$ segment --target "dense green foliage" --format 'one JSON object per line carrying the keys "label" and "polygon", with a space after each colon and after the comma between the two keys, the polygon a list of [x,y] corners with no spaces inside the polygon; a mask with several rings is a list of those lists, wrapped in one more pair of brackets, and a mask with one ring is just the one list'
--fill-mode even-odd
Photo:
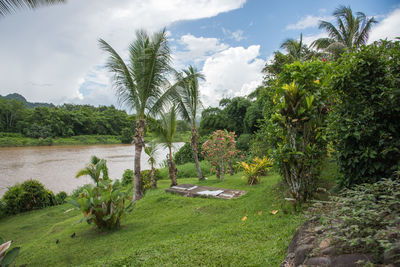
{"label": "dense green foliage", "polygon": [[[0,220],[0,227],[4,239],[13,240],[22,248],[16,262],[17,266],[29,262],[29,266],[200,266],[278,266],[283,258],[291,238],[302,220],[299,214],[285,214],[280,211],[273,216],[270,211],[280,208],[276,199],[281,194],[274,185],[281,179],[275,174],[261,180],[260,184],[250,187],[241,179],[242,173],[233,176],[222,184],[212,176],[207,180],[199,182],[196,174],[190,179],[181,179],[182,183],[246,190],[248,194],[238,199],[229,200],[198,198],[188,198],[166,193],[165,189],[169,187],[170,181],[166,179],[158,181],[159,189],[148,190],[144,198],[136,203],[134,212],[129,213],[122,219],[120,230],[100,233],[86,224],[74,224],[83,214],[77,210],[70,210],[71,205],[66,204],[6,218]],[[247,215],[247,221],[240,220]],[[69,237],[76,232],[75,238]]]}
{"label": "dense green foliage", "polygon": [[384,177],[390,177],[400,164],[400,67],[399,63],[400,53],[400,42],[393,43],[383,42],[361,47],[359,51],[345,54],[338,62],[335,73],[332,79],[332,87],[336,90],[339,100],[335,107],[336,117],[333,126],[336,133],[334,137],[340,170],[343,175],[340,180],[341,184],[345,186],[367,182],[374,182]]}
{"label": "dense green foliage", "polygon": [[39,209],[47,206],[51,206],[57,204],[56,199],[54,195],[51,191],[46,189],[43,184],[36,180],[27,180],[21,184],[17,184],[9,188],[5,193],[2,198],[3,208],[5,214],[15,214],[36,209]]}
{"label": "dense green foliage", "polygon": [[[356,186],[351,189],[346,189],[337,197],[332,198],[333,202],[327,207],[323,207],[329,211],[322,214],[321,219],[330,236],[336,244],[337,248],[346,253],[373,253],[378,262],[382,263],[384,254],[397,247],[400,236],[400,229],[398,224],[400,209],[400,180],[384,179],[374,184],[365,184]],[[396,258],[390,259],[390,263],[399,264],[400,260],[399,253]],[[317,208],[314,215],[319,217],[321,213],[321,209]]]}
{"label": "dense green foliage", "polygon": [[[180,165],[191,162],[194,162],[193,153],[193,151],[190,143],[188,142],[187,141],[174,155],[174,160],[177,165]],[[204,158],[201,153],[201,147],[203,144],[207,139],[207,137],[204,137],[199,140],[199,144],[198,157],[200,161],[204,160]]]}
{"label": "dense green foliage", "polygon": [[99,229],[111,229],[120,227],[120,221],[122,216],[131,211],[133,207],[133,203],[131,200],[129,192],[124,192],[117,182],[113,184],[111,180],[100,180],[96,186],[90,186],[82,191],[77,200],[70,199],[68,202],[78,207],[82,212],[84,216],[80,221],[86,221],[88,224],[95,223]]}
{"label": "dense green foliage", "polygon": [[[123,174],[121,182],[121,185],[127,187],[128,185],[128,187],[133,185],[134,172],[130,169],[126,169]],[[150,170],[143,170],[141,174],[143,189],[143,191],[145,191],[150,188],[152,187],[152,182]],[[155,171],[156,179],[161,179],[160,172],[157,168]],[[164,176],[167,177],[167,176],[168,175]]]}

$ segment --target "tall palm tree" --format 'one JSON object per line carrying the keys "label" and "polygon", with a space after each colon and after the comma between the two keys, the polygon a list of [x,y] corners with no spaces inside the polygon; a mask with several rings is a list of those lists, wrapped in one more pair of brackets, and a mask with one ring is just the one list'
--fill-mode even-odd
{"label": "tall palm tree", "polygon": [[172,105],[171,109],[167,112],[160,112],[160,120],[155,121],[155,125],[158,142],[163,143],[169,150],[168,158],[169,176],[171,180],[171,186],[177,185],[176,174],[176,167],[173,158],[172,151],[172,147],[174,139],[174,136],[176,132],[177,120],[177,105]]}
{"label": "tall palm tree", "polygon": [[17,10],[22,9],[35,9],[39,7],[47,5],[51,5],[61,3],[63,3],[67,0],[0,0],[0,18],[6,16],[7,14],[11,14],[16,12]]}
{"label": "tall palm tree", "polygon": [[314,41],[311,45],[318,49],[322,49],[332,54],[337,57],[341,53],[347,48],[350,50],[356,49],[367,42],[369,34],[373,24],[378,22],[373,18],[368,18],[363,12],[357,12],[355,18],[350,7],[343,6],[339,6],[333,13],[336,19],[337,27],[328,21],[321,21],[318,28],[325,30],[329,36],[328,38],[321,38]]}
{"label": "tall palm tree", "polygon": [[190,123],[192,127],[191,132],[191,147],[193,151],[193,155],[199,180],[203,180],[205,179],[202,173],[199,165],[198,152],[198,134],[196,122],[197,115],[202,105],[200,97],[199,84],[199,79],[204,80],[204,74],[199,73],[194,67],[190,66],[179,75],[182,77],[177,79],[182,81],[177,91],[178,93],[178,97],[175,101],[179,102],[178,107],[181,115],[186,121]]}
{"label": "tall palm tree", "polygon": [[140,160],[143,147],[144,147],[144,132],[146,125],[146,117],[150,114],[155,114],[163,105],[168,100],[167,95],[171,90],[163,91],[170,86],[166,75],[171,71],[171,53],[167,42],[166,29],[156,33],[150,37],[143,29],[136,32],[136,40],[131,43],[128,50],[129,55],[127,64],[121,57],[105,40],[99,39],[100,46],[103,50],[109,53],[109,58],[106,66],[110,72],[114,73],[113,81],[120,103],[125,104],[136,112],[137,118],[135,132],[133,140],[135,147],[134,174],[134,201],[141,199],[143,195],[142,189]]}
{"label": "tall palm tree", "polygon": [[152,182],[152,188],[156,188],[157,186],[157,182],[156,175],[155,170],[156,172],[154,165],[156,164],[156,160],[155,155],[158,149],[157,144],[154,142],[150,142],[144,149],[145,152],[148,156],[148,162],[151,166],[151,171],[150,171]]}
{"label": "tall palm tree", "polygon": [[281,45],[281,48],[286,50],[288,59],[289,62],[300,61],[305,61],[310,59],[315,56],[316,57],[320,56],[320,53],[317,52],[309,49],[303,42],[302,34],[300,34],[300,38],[299,41],[294,39],[288,39],[284,41]]}
{"label": "tall palm tree", "polygon": [[[84,175],[89,175],[96,184],[98,186],[99,181],[103,179],[106,180],[108,179],[108,170],[106,164],[106,160],[97,158],[96,156],[92,156],[91,161],[91,163],[87,165],[84,169],[80,170],[76,175],[76,179]],[[100,176],[102,173],[104,177],[100,178]]]}

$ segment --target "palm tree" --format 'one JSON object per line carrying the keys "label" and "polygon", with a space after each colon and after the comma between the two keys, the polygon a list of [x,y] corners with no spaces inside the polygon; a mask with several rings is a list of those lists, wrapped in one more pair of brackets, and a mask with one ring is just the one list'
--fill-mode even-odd
{"label": "palm tree", "polygon": [[169,169],[169,176],[171,180],[171,186],[177,186],[176,173],[176,167],[173,158],[172,151],[172,147],[176,130],[177,122],[177,106],[173,105],[169,111],[160,113],[160,120],[155,121],[155,125],[157,137],[158,141],[163,144],[168,148],[169,152],[167,161]]}
{"label": "palm tree", "polygon": [[150,36],[145,31],[141,30],[136,32],[136,40],[131,43],[128,50],[129,54],[127,65],[118,53],[105,41],[100,39],[100,47],[105,51],[109,53],[109,58],[106,66],[110,72],[114,73],[113,82],[116,89],[119,102],[136,111],[137,120],[133,142],[135,146],[134,175],[134,201],[141,199],[143,195],[142,189],[140,160],[143,147],[144,147],[144,132],[146,125],[146,117],[151,114],[155,114],[163,105],[167,99],[167,95],[170,90],[162,90],[170,86],[166,76],[172,69],[170,65],[171,61],[170,51],[167,40],[166,31],[165,29]]}
{"label": "palm tree", "polygon": [[198,152],[198,133],[196,124],[196,120],[198,112],[202,104],[200,97],[199,85],[198,80],[200,79],[204,79],[204,75],[200,73],[193,67],[189,65],[188,69],[182,71],[185,74],[180,74],[180,78],[177,79],[182,81],[178,89],[178,98],[175,100],[179,103],[178,106],[181,116],[188,122],[192,125],[191,133],[192,131],[191,140],[191,148],[192,148],[197,172],[199,180],[203,180],[205,179],[202,173],[199,165]]}
{"label": "palm tree", "polygon": [[281,45],[281,48],[286,50],[289,63],[290,62],[299,61],[303,61],[311,59],[314,56],[319,56],[319,53],[316,52],[309,49],[303,42],[302,34],[300,34],[300,37],[299,41],[294,39],[288,39],[284,41]]}
{"label": "palm tree", "polygon": [[148,156],[148,162],[151,166],[151,170],[150,174],[152,179],[152,188],[156,188],[157,186],[156,174],[155,171],[156,171],[154,166],[156,163],[155,155],[158,149],[157,144],[154,142],[150,142],[144,149],[145,152]]}
{"label": "palm tree", "polygon": [[0,18],[12,13],[13,13],[20,9],[24,9],[26,8],[31,9],[35,9],[39,7],[47,5],[51,5],[65,2],[65,0],[0,0]]}
{"label": "palm tree", "polygon": [[350,50],[356,49],[367,42],[369,34],[373,24],[378,22],[373,18],[368,18],[363,12],[357,12],[357,17],[354,16],[350,7],[340,6],[334,11],[333,15],[336,17],[337,28],[332,23],[325,21],[321,21],[319,25],[319,29],[324,29],[328,34],[329,38],[321,38],[314,41],[311,45],[318,49],[322,49],[332,54],[337,57],[341,53],[347,48]]}
{"label": "palm tree", "polygon": [[[106,160],[97,158],[96,156],[92,156],[91,161],[91,163],[87,165],[84,169],[80,170],[76,175],[76,179],[77,178],[84,175],[89,175],[96,184],[98,187],[98,184],[101,179],[106,180],[108,179],[108,169],[106,165]],[[100,178],[100,176],[102,173],[104,177]]]}

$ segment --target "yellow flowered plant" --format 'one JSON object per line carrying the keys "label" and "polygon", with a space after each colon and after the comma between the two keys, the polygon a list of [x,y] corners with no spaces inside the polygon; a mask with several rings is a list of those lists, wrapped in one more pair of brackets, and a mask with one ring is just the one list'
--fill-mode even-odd
{"label": "yellow flowered plant", "polygon": [[253,162],[249,164],[245,162],[241,162],[239,166],[243,169],[245,176],[244,175],[243,178],[247,177],[247,181],[249,185],[257,184],[259,181],[260,176],[266,175],[268,171],[272,168],[272,165],[273,161],[266,156],[262,157],[261,159],[257,157],[253,159]]}

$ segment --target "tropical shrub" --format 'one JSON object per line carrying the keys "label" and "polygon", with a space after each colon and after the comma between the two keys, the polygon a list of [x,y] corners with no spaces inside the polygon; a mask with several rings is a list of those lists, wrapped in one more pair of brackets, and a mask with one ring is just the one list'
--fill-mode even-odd
{"label": "tropical shrub", "polygon": [[106,160],[102,159],[99,158],[93,155],[91,158],[91,162],[83,169],[79,171],[76,175],[76,178],[79,178],[80,176],[87,175],[98,185],[99,182],[103,180],[107,180],[109,179],[108,172],[108,168],[106,164]]}
{"label": "tropical shrub", "polygon": [[121,132],[121,142],[124,144],[131,144],[133,140],[133,130],[129,127],[125,127],[127,128],[123,128]]}
{"label": "tropical shrub", "polygon": [[4,195],[2,199],[5,205],[5,212],[8,214],[16,214],[22,212],[29,211],[35,209],[39,209],[47,206],[51,206],[55,204],[55,197],[53,193],[45,188],[39,181],[35,180],[28,180],[21,184],[17,184],[9,188]]}
{"label": "tropical shrub", "polygon": [[60,205],[61,204],[65,203],[65,200],[68,196],[66,192],[62,191],[61,191],[55,195],[55,200],[56,204]]}
{"label": "tropical shrub", "polygon": [[89,184],[86,184],[81,186],[80,186],[73,190],[70,196],[73,198],[78,198],[81,193],[86,189],[87,190],[93,185]]}
{"label": "tropical shrub", "polygon": [[262,176],[266,175],[268,171],[272,168],[273,161],[266,156],[262,157],[261,159],[257,157],[253,159],[253,162],[249,164],[245,162],[240,162],[240,166],[243,170],[244,173],[247,178],[247,182],[249,185],[253,185],[259,183],[260,176]]}
{"label": "tropical shrub", "polygon": [[[190,142],[186,142],[174,155],[174,160],[177,165],[180,165],[191,162],[194,162],[193,151]],[[201,153],[201,148],[203,144],[208,138],[209,137],[203,137],[199,139],[198,144],[199,149],[198,154],[199,161],[201,161],[205,159]]]}
{"label": "tropical shrub", "polygon": [[252,136],[251,134],[241,134],[238,138],[236,144],[237,149],[244,152],[248,151],[250,147]]}
{"label": "tropical shrub", "polygon": [[225,130],[218,130],[211,134],[208,140],[203,144],[202,149],[202,153],[207,160],[217,169],[217,178],[219,178],[219,174],[222,174],[222,180],[224,181],[225,172],[228,168],[232,170],[235,158],[238,154],[239,151],[236,149],[235,142],[235,132],[229,132],[229,133]]}
{"label": "tropical shrub", "polygon": [[[373,184],[367,184],[357,185],[350,189],[346,189],[338,196],[332,197],[332,202],[327,202],[326,207],[314,207],[312,216],[321,216],[320,221],[325,222],[324,226],[328,234],[334,243],[336,248],[345,253],[373,253],[378,261],[382,263],[384,255],[388,263],[392,263],[397,267],[400,263],[400,254],[394,252],[395,249],[399,249],[400,230],[399,225],[400,203],[400,180],[383,179]],[[324,210],[321,215],[321,210]]]}
{"label": "tropical shrub", "polygon": [[305,63],[296,62],[290,65],[286,65],[278,77],[275,87],[275,95],[273,99],[276,109],[270,120],[271,124],[269,129],[278,135],[274,152],[281,172],[287,185],[289,186],[292,196],[297,200],[301,202],[306,200],[314,191],[316,178],[319,176],[321,169],[321,164],[326,155],[326,120],[330,104],[333,99],[329,97],[328,82],[328,73],[330,66],[328,63],[320,61],[304,62]]}
{"label": "tropical shrub", "polygon": [[151,170],[143,170],[141,173],[142,185],[143,191],[147,191],[145,190],[152,188],[152,179]]}
{"label": "tropical shrub", "polygon": [[133,182],[134,173],[133,170],[129,169],[126,169],[123,174],[121,184],[124,186],[134,183]]}
{"label": "tropical shrub", "polygon": [[367,46],[362,46],[358,51],[345,54],[338,61],[332,79],[332,86],[336,93],[339,100],[334,109],[336,117],[332,127],[336,133],[333,139],[337,153],[339,167],[342,174],[340,178],[340,184],[344,186],[377,181],[383,177],[390,177],[400,164],[400,66],[399,62],[400,54],[400,41],[394,42],[381,41]]}
{"label": "tropical shrub", "polygon": [[95,223],[99,229],[111,229],[119,227],[121,218],[124,214],[131,211],[133,207],[133,202],[131,201],[130,192],[123,192],[120,187],[113,184],[111,180],[100,180],[97,186],[92,186],[85,188],[79,196],[77,201],[75,200],[69,200],[68,202],[78,207],[82,212],[84,216],[79,222],[86,221],[88,224]]}
{"label": "tropical shrub", "polygon": [[20,247],[15,247],[9,250],[9,249],[11,245],[12,241],[5,242],[0,236],[0,267],[6,267],[11,266],[15,259],[18,255],[19,253]]}

